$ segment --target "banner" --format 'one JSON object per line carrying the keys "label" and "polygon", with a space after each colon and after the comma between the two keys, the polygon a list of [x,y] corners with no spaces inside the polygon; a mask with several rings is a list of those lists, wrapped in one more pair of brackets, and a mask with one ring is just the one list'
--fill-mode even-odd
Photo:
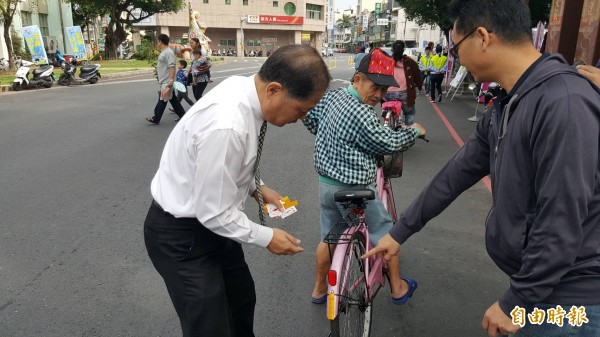
{"label": "banner", "polygon": [[540,21],[537,26],[536,31],[533,37],[534,39],[534,47],[539,51],[540,51],[543,41],[545,34],[545,29],[544,24]]}
{"label": "banner", "polygon": [[33,62],[40,64],[48,64],[48,58],[44,46],[41,33],[39,27],[36,25],[24,27],[22,29],[24,39],[32,57]]}
{"label": "banner", "polygon": [[453,69],[455,61],[453,56],[450,52],[454,45],[453,40],[453,31],[451,28],[449,31],[449,39],[448,54],[447,67],[447,71],[445,75],[444,83],[447,84],[452,74]]}
{"label": "banner", "polygon": [[304,17],[292,16],[284,16],[262,15],[248,15],[247,22],[254,24],[274,24],[297,25],[302,25]]}
{"label": "banner", "polygon": [[87,60],[87,54],[85,44],[80,26],[72,26],[70,27],[65,27],[66,35],[69,41],[72,48],[75,59],[80,60]]}

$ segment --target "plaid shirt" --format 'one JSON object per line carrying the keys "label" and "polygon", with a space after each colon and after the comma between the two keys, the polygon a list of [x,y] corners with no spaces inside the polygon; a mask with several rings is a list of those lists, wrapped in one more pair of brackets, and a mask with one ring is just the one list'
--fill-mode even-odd
{"label": "plaid shirt", "polygon": [[315,168],[319,174],[346,184],[370,184],[375,182],[378,156],[406,150],[413,145],[418,137],[417,129],[411,128],[395,131],[388,127],[384,127],[373,107],[360,102],[348,92],[347,87],[329,91],[309,113],[303,122],[310,132],[316,135],[315,152],[314,156]]}

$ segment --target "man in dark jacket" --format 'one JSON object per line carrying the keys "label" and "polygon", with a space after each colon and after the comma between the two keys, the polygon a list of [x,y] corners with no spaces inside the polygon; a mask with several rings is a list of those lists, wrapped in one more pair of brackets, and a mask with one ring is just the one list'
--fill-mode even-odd
{"label": "man in dark jacket", "polygon": [[[580,75],[559,55],[541,54],[532,46],[529,9],[522,1],[506,0],[455,0],[449,6],[454,21],[455,45],[451,52],[474,76],[477,82],[497,81],[505,90],[479,123],[474,134],[405,211],[394,226],[366,256],[379,254],[388,259],[398,253],[401,244],[441,212],[464,191],[489,174],[492,181],[493,205],[486,223],[486,245],[489,254],[498,267],[510,276],[510,287],[484,314],[482,325],[491,337],[514,332],[518,336],[600,336],[600,165],[599,161],[600,113],[600,91]],[[536,309],[547,314],[548,321],[534,325],[529,315]],[[575,314],[586,318],[580,322],[570,321]],[[553,321],[558,313],[562,313],[560,325]]]}

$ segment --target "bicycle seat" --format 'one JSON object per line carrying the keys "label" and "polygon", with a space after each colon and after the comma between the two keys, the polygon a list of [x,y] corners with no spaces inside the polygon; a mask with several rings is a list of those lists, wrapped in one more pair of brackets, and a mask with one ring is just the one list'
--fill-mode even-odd
{"label": "bicycle seat", "polygon": [[349,189],[350,190],[343,190],[339,191],[334,194],[334,200],[337,202],[347,202],[349,201],[356,204],[364,202],[366,200],[375,200],[375,191],[368,189],[357,189],[353,190]]}

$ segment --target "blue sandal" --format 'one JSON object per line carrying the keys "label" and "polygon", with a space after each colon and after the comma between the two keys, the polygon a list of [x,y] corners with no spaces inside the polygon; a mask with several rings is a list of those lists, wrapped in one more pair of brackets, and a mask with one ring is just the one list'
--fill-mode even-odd
{"label": "blue sandal", "polygon": [[402,305],[408,302],[408,301],[412,296],[414,292],[418,287],[418,284],[416,280],[408,278],[402,278],[402,280],[406,281],[408,285],[409,289],[405,295],[399,298],[394,298],[392,295],[392,303],[396,305]]}
{"label": "blue sandal", "polygon": [[327,294],[326,294],[319,298],[316,298],[311,296],[311,302],[314,304],[323,304],[325,303],[327,298]]}

